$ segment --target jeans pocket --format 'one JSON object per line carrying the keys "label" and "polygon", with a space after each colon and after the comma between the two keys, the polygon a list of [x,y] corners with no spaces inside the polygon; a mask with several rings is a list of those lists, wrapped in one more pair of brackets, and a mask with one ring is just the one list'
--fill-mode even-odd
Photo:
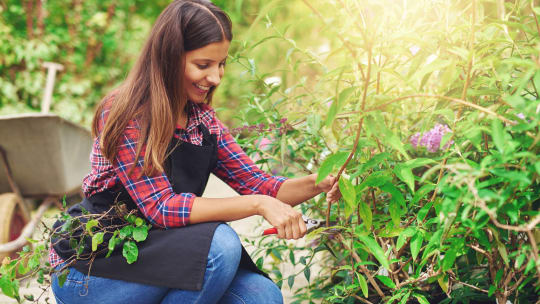
{"label": "jeans pocket", "polygon": [[60,288],[59,279],[60,273],[53,274],[52,281],[52,289],[56,299],[63,303],[76,303],[77,301],[74,302],[69,300],[76,300],[80,296],[86,296],[88,293],[88,285],[91,279],[92,278],[78,271],[72,267],[69,267],[69,272],[66,277],[64,284]]}

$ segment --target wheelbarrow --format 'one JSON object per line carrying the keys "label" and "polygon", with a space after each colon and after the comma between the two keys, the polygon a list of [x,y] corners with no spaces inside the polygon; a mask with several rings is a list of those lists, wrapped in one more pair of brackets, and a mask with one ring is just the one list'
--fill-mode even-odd
{"label": "wheelbarrow", "polygon": [[[46,90],[41,113],[20,114],[4,116],[0,116],[0,262],[7,256],[14,256],[15,252],[27,243],[27,238],[31,238],[33,233],[45,211],[53,204],[62,205],[60,201],[63,197],[79,193],[83,177],[90,171],[89,157],[92,143],[91,133],[87,129],[48,112],[52,90]],[[31,218],[29,205],[25,199],[36,199],[41,202],[36,213]],[[50,76],[46,86],[50,87]]]}

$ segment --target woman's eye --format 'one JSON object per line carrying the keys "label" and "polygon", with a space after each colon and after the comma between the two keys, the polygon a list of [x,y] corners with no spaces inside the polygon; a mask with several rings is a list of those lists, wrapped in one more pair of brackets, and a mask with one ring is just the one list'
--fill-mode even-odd
{"label": "woman's eye", "polygon": [[208,65],[205,65],[197,64],[197,67],[200,69],[204,69],[208,68]]}

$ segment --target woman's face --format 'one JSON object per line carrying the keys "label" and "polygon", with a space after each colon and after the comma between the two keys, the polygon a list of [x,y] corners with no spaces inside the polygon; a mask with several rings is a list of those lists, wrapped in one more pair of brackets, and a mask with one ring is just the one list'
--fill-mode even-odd
{"label": "woman's face", "polygon": [[185,70],[183,83],[188,100],[198,103],[204,102],[210,89],[219,85],[224,73],[224,69],[230,43],[228,40],[209,44],[201,48],[195,50],[189,51],[185,53]]}

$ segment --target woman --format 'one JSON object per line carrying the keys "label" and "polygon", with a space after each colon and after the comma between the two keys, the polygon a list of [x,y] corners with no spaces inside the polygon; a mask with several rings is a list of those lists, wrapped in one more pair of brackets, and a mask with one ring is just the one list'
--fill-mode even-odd
{"label": "woman", "polygon": [[[214,91],[223,77],[230,42],[232,38],[230,18],[217,7],[205,0],[177,0],[170,4],[159,16],[136,64],[121,87],[103,100],[97,110],[93,122],[94,143],[91,158],[92,170],[82,183],[87,198],[67,211],[74,217],[82,215],[85,210],[92,214],[102,214],[110,210],[113,203],[121,201],[131,210],[136,210],[153,225],[146,240],[139,244],[139,254],[136,263],[128,264],[118,249],[109,258],[99,255],[90,261],[82,259],[74,260],[75,250],[71,247],[69,235],[54,239],[50,258],[52,266],[59,270],[71,261],[66,282],[60,288],[58,276],[54,274],[52,288],[58,303],[282,303],[281,293],[276,285],[257,269],[243,248],[235,232],[223,222],[232,221],[259,214],[279,230],[277,237],[284,239],[298,239],[306,234],[306,227],[299,212],[291,207],[326,191],[330,199],[337,199],[339,193],[332,177],[315,186],[315,175],[291,179],[267,175],[256,167],[227,132],[209,105]],[[237,197],[216,199],[201,197],[210,173],[214,173],[242,195]]]}

